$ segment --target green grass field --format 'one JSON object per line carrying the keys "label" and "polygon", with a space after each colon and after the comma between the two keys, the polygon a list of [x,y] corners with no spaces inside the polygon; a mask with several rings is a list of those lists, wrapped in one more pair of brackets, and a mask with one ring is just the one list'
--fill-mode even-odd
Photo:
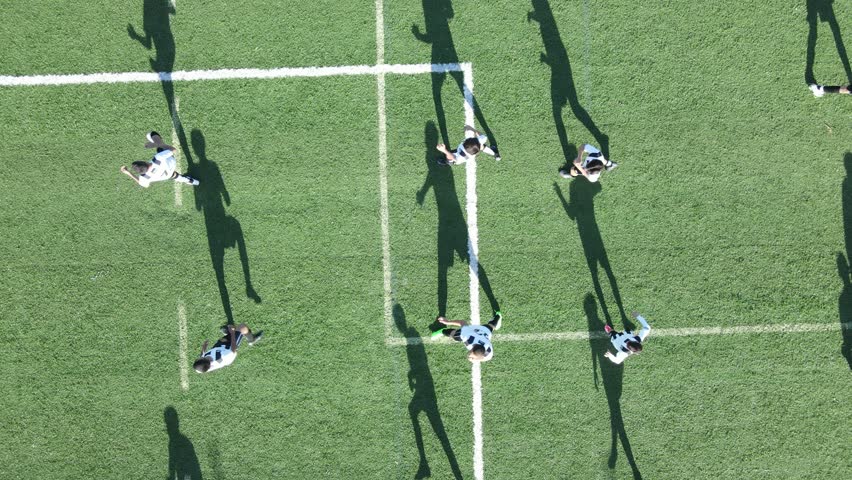
{"label": "green grass field", "polygon": [[[0,86],[0,257],[0,319],[5,330],[0,405],[0,479],[476,478],[472,369],[459,344],[405,342],[404,338],[427,337],[439,311],[461,320],[470,317],[466,167],[437,167],[435,143],[459,144],[465,117],[460,74],[385,75],[388,211],[392,316],[386,319],[381,218],[379,97],[376,75],[40,86]],[[851,82],[846,47],[852,48],[852,3],[780,0],[715,3],[653,0],[518,1],[384,0],[384,63],[388,64],[472,63],[478,127],[490,129],[504,160],[480,155],[476,166],[479,261],[488,278],[478,303],[483,323],[498,304],[506,319],[494,339],[495,359],[482,365],[483,474],[486,478],[807,479],[847,478],[852,472],[851,355],[852,288],[847,261],[852,251],[852,216],[850,96],[812,97],[805,79],[835,86]],[[371,1],[206,2],[131,1],[3,0],[1,76],[197,70],[372,65],[377,62],[376,5]],[[164,182],[143,190],[119,173],[119,167],[151,156],[142,146],[149,128],[180,144],[180,168],[201,179],[199,188]],[[631,309],[643,313],[654,328],[643,353],[618,368],[602,357],[608,341],[553,339],[551,334],[600,331],[608,318],[620,329]],[[242,348],[234,366],[202,376],[190,370],[203,342],[229,321],[265,331],[263,342]],[[602,146],[620,166],[596,184],[559,178],[557,171],[583,142]],[[663,335],[676,329],[712,327],[774,328],[780,325],[807,325],[811,332]],[[174,136],[171,108],[177,108],[181,127]]]}

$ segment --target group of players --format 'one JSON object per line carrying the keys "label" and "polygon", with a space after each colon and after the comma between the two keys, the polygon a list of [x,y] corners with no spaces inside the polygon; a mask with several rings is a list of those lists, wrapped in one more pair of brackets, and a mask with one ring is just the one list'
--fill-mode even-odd
{"label": "group of players", "polygon": [[[193,186],[200,186],[200,180],[178,172],[175,154],[176,148],[165,143],[159,133],[152,131],[146,134],[145,148],[156,149],[156,153],[150,161],[134,161],[129,169],[124,165],[119,169],[141,187],[147,188],[154,182],[172,180]],[[491,321],[484,325],[470,324],[466,322],[449,320],[442,316],[436,320],[445,327],[431,333],[431,339],[446,337],[464,344],[468,352],[467,358],[472,362],[488,361],[493,357],[492,334],[502,326],[502,313],[497,311]],[[244,339],[251,346],[262,338],[263,332],[253,333],[245,323],[235,327],[230,324],[222,328],[223,336],[209,350],[207,340],[202,347],[200,356],[194,361],[194,369],[200,373],[207,373],[232,364],[237,356],[237,350]],[[465,126],[466,139],[452,152],[442,143],[435,148],[445,155],[435,160],[439,165],[450,166],[463,164],[468,161],[473,161],[478,153],[483,152],[500,160],[500,155],[496,145],[489,146],[487,137],[470,126]],[[570,178],[582,177],[591,182],[597,182],[603,170],[610,171],[617,167],[616,163],[606,159],[601,151],[592,145],[582,145],[576,159],[566,168],[559,171],[561,177]],[[619,365],[630,355],[642,351],[642,343],[650,332],[650,327],[643,317],[634,312],[633,316],[642,324],[640,332],[619,332],[609,325],[605,325],[605,330],[610,336],[615,353],[606,352],[606,357]]]}

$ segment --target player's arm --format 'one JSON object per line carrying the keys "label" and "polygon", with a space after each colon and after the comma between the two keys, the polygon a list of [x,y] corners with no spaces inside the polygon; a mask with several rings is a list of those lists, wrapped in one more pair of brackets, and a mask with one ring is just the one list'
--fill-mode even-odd
{"label": "player's arm", "polygon": [[466,137],[468,132],[472,132],[473,136],[479,137],[482,134],[472,126],[468,125],[465,125],[464,130]]}
{"label": "player's arm", "polygon": [[444,154],[447,161],[451,162],[455,161],[455,158],[452,152],[448,150],[445,144],[437,144],[436,149]]}
{"label": "player's arm", "polygon": [[615,364],[621,364],[629,355],[625,352],[618,352],[614,355],[608,351],[603,355]]}
{"label": "player's arm", "polygon": [[124,166],[123,165],[120,169],[121,172],[125,174],[129,177],[136,183],[144,188],[147,188],[147,186],[142,184],[139,180],[138,177],[131,172]]}
{"label": "player's arm", "polygon": [[227,327],[229,336],[230,338],[230,348],[229,348],[232,352],[236,352],[237,348],[237,339],[233,325],[228,325]]}
{"label": "player's arm", "polygon": [[208,340],[205,340],[202,346],[200,356],[204,356],[202,355],[207,351],[208,345]]}
{"label": "player's arm", "polygon": [[650,332],[651,328],[644,317],[634,311],[631,315],[642,324],[642,328],[638,334],[640,340],[644,341]]}
{"label": "player's arm", "polygon": [[468,322],[459,320],[448,320],[445,318],[441,317],[438,319],[439,323],[450,326],[456,326],[460,327],[464,326],[468,324]]}

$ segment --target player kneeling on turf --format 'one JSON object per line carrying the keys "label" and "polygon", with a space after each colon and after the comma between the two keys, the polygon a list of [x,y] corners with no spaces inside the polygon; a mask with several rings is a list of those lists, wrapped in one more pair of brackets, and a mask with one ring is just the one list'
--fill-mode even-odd
{"label": "player kneeling on turf", "polygon": [[438,322],[444,325],[462,327],[455,329],[443,328],[432,333],[432,338],[438,338],[442,335],[464,343],[468,351],[468,359],[472,362],[482,362],[490,360],[493,355],[493,349],[490,339],[493,331],[499,330],[502,324],[502,315],[498,310],[495,314],[491,321],[484,325],[471,325],[463,321],[452,321],[448,320],[444,317],[438,317]]}
{"label": "player kneeling on turf", "polygon": [[223,328],[225,336],[216,342],[211,350],[207,350],[208,342],[204,342],[201,355],[194,363],[194,369],[199,373],[206,373],[229,365],[233,363],[237,355],[237,350],[244,337],[250,346],[259,341],[262,336],[262,331],[254,335],[245,323],[239,325],[236,329],[231,324]]}
{"label": "player kneeling on turf", "polygon": [[501,157],[496,145],[488,146],[487,143],[488,139],[486,135],[482,134],[470,126],[465,125],[465,131],[466,139],[453,151],[449,151],[445,144],[438,144],[436,148],[444,154],[444,158],[439,158],[437,162],[441,165],[457,165],[462,164],[470,160],[475,160],[476,155],[481,151],[489,155],[494,156],[496,161],[500,161]]}
{"label": "player kneeling on turf", "polygon": [[145,148],[157,148],[157,153],[150,162],[136,161],[131,164],[131,169],[139,175],[135,175],[124,166],[120,167],[121,172],[127,175],[142,187],[148,188],[152,182],[163,181],[173,179],[178,182],[189,184],[195,186],[199,185],[199,181],[188,176],[180,174],[176,170],[177,162],[174,156],[175,147],[163,143],[161,136],[156,131],[150,131],[146,137],[148,141],[145,145]]}
{"label": "player kneeling on turf", "polygon": [[638,334],[632,332],[617,332],[607,323],[604,327],[606,332],[610,335],[611,343],[616,351],[615,355],[607,351],[604,355],[616,364],[620,364],[630,355],[641,352],[643,348],[642,343],[651,331],[650,327],[646,320],[635,311],[630,314],[642,324],[642,328]]}

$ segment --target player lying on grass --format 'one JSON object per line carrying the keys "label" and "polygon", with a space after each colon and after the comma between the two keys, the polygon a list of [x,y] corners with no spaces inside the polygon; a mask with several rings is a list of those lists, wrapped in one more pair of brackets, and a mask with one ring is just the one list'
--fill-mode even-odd
{"label": "player lying on grass", "polygon": [[199,373],[204,373],[216,370],[229,365],[233,363],[237,355],[237,350],[244,337],[250,346],[254,344],[262,338],[263,331],[253,334],[246,324],[242,323],[235,329],[232,325],[228,325],[222,329],[225,336],[218,340],[210,350],[207,350],[208,343],[205,339],[200,357],[194,363],[194,369]]}
{"label": "player lying on grass", "polygon": [[174,156],[175,147],[165,144],[159,134],[154,131],[150,131],[146,136],[148,141],[145,145],[145,148],[157,148],[157,153],[150,162],[134,161],[131,165],[131,169],[136,172],[138,176],[133,174],[127,167],[123,166],[119,170],[127,175],[142,187],[148,188],[152,182],[163,181],[173,179],[178,182],[189,184],[194,186],[199,185],[199,181],[195,179],[177,172],[176,167],[177,162]]}
{"label": "player lying on grass", "polygon": [[616,364],[620,364],[630,355],[641,352],[643,348],[642,343],[651,331],[650,327],[646,320],[635,311],[630,314],[641,323],[642,328],[638,334],[634,332],[616,332],[613,327],[608,324],[604,326],[605,330],[610,336],[611,342],[616,352],[615,356],[608,350],[604,355]]}
{"label": "player lying on grass", "polygon": [[[580,146],[577,158],[574,161],[567,169],[560,169],[559,174],[564,178],[573,178],[581,176],[585,176],[590,182],[597,182],[603,170],[610,171],[616,168],[618,164],[605,158],[600,150],[593,146],[588,144],[584,144]],[[587,156],[584,160],[583,156],[584,152]]]}
{"label": "player lying on grass", "polygon": [[458,165],[474,159],[480,151],[495,157],[495,161],[500,161],[501,157],[496,145],[488,146],[487,143],[488,139],[487,136],[476,130],[473,127],[466,125],[465,130],[466,139],[453,151],[449,151],[445,144],[438,144],[436,148],[446,156],[437,160],[440,165]]}
{"label": "player lying on grass", "polygon": [[828,93],[850,94],[850,85],[844,86],[827,86],[816,84],[810,84],[809,87],[815,97],[821,97]]}
{"label": "player lying on grass", "polygon": [[498,310],[495,314],[491,321],[484,325],[471,325],[463,321],[452,321],[448,320],[444,317],[437,317],[438,322],[444,325],[460,327],[455,329],[443,328],[432,333],[432,339],[438,338],[442,335],[464,343],[468,351],[468,359],[472,362],[482,362],[490,360],[493,355],[493,348],[490,340],[493,331],[499,330],[502,324],[502,315]]}

